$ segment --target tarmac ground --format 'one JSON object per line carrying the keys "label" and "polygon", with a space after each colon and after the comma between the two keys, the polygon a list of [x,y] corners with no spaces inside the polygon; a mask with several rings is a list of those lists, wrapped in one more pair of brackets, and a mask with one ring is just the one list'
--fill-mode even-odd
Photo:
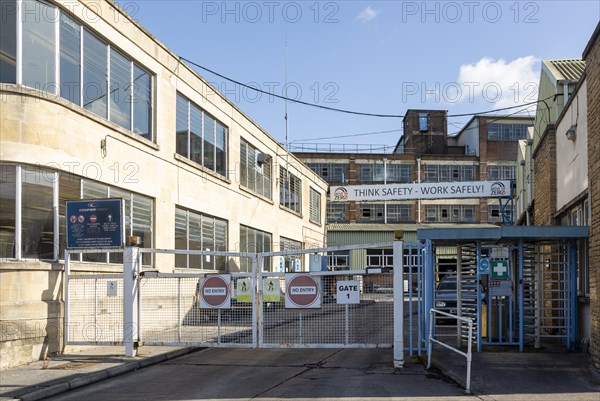
{"label": "tarmac ground", "polygon": [[509,350],[473,353],[471,395],[465,393],[466,375],[466,359],[436,345],[432,355],[432,368],[427,370],[423,359],[406,355],[404,368],[393,368],[393,349],[301,349],[295,348],[261,349],[141,347],[136,358],[125,358],[123,346],[65,348],[63,355],[0,372],[0,399],[32,401],[49,398],[53,400],[145,400],[279,400],[286,399],[297,400],[451,400],[458,401],[478,399],[484,400],[537,401],[600,401],[600,374],[587,354],[552,350],[538,350],[521,353]]}

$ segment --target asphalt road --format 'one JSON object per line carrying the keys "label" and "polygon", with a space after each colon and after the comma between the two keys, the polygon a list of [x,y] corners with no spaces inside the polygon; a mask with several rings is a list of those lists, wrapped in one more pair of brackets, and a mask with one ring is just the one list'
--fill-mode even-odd
{"label": "asphalt road", "polygon": [[414,400],[418,397],[419,401],[436,400],[451,400],[455,401],[472,400],[460,386],[434,372],[425,370],[422,364],[413,362],[402,369],[393,368],[391,349],[215,349],[203,349],[198,352],[60,395],[50,400],[96,401],[141,400],[147,401],[160,400],[280,400],[284,399],[297,400]]}

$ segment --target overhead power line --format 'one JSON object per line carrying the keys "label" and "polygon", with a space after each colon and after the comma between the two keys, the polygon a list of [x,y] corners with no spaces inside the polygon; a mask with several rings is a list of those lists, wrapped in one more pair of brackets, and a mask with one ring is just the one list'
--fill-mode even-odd
{"label": "overhead power line", "polygon": [[[404,118],[406,115],[396,114],[370,113],[332,107],[304,101],[277,94],[254,87],[219,73],[184,57],[179,58],[193,66],[203,70],[242,87],[264,94],[286,101],[320,109],[348,114],[362,116],[386,118]],[[478,112],[455,114],[450,114],[445,117],[466,117],[476,115],[488,114],[532,105],[546,101],[554,97],[554,94],[546,98],[514,106],[495,109]]]}

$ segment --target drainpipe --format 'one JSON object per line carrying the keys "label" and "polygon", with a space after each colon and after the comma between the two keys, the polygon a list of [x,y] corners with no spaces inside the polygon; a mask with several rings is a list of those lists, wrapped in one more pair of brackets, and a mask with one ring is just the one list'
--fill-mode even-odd
{"label": "drainpipe", "polygon": [[[420,183],[421,183],[421,159],[419,158],[417,158],[417,163],[418,171],[417,182]],[[421,221],[421,200],[419,197],[418,202],[418,222],[420,225]]]}
{"label": "drainpipe", "polygon": [[522,214],[521,213],[525,212],[526,214],[525,199],[525,189],[527,184],[526,181],[526,176],[525,171],[526,165],[525,160],[521,160],[520,163],[520,178],[521,186],[519,196],[519,210],[520,208],[519,218]]}
{"label": "drainpipe", "polygon": [[[386,158],[383,159],[384,165],[384,185],[388,184],[387,183],[387,163],[388,159]],[[387,202],[388,201],[384,200],[384,224],[387,224]]]}
{"label": "drainpipe", "polygon": [[530,210],[533,200],[533,177],[534,173],[533,158],[533,140],[529,139],[527,142],[528,155],[529,163],[529,174],[527,180],[527,197],[526,220],[526,225],[531,225],[531,217]]}

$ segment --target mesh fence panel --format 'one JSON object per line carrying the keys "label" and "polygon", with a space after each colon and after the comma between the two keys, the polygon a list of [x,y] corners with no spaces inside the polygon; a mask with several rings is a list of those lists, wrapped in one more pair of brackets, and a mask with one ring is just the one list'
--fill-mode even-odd
{"label": "mesh fence panel", "polygon": [[[321,288],[321,308],[313,309],[297,309],[285,308],[285,302],[282,295],[280,302],[263,302],[262,344],[266,347],[339,346],[381,346],[391,346],[393,341],[393,282],[391,272],[375,275],[322,275],[316,276]],[[335,290],[337,281],[354,280],[359,281],[360,295],[360,303],[345,305],[337,303]],[[281,293],[285,294],[285,280],[282,275],[264,275],[264,278],[279,278]]]}
{"label": "mesh fence panel", "polygon": [[201,309],[199,303],[199,292],[201,276],[197,278],[191,277],[171,277],[143,278],[140,283],[140,338],[147,344],[183,344],[209,346],[232,344],[251,346],[253,340],[252,335],[252,303],[238,302],[235,298],[234,290],[240,277],[232,277],[230,288],[232,292],[231,309]]}
{"label": "mesh fence panel", "polygon": [[69,280],[68,333],[69,343],[123,343],[123,279],[114,275],[105,278],[95,277],[84,277],[70,276]]}

